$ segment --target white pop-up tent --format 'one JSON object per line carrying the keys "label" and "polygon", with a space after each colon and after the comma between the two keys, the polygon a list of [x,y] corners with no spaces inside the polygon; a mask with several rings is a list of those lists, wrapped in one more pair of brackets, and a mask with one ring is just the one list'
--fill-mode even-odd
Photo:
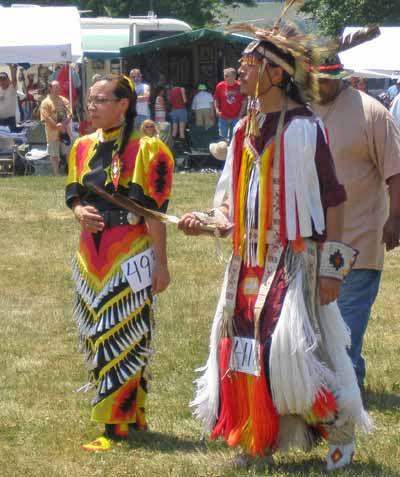
{"label": "white pop-up tent", "polygon": [[76,7],[47,7],[17,6],[19,7],[0,8],[0,63],[29,63],[34,64],[80,62],[82,57],[80,18],[79,13]]}
{"label": "white pop-up tent", "polygon": [[[0,7],[0,63],[28,63],[33,64],[62,63],[81,62],[83,52],[81,39],[80,16],[76,7],[46,7],[19,5],[11,8]],[[72,89],[71,68],[69,65],[69,99],[72,104]]]}
{"label": "white pop-up tent", "polygon": [[[392,77],[400,77],[400,56],[398,52],[398,46],[400,43],[400,27],[380,27],[381,33],[379,37],[343,52],[339,55],[344,67],[364,76],[377,77],[381,76]],[[343,34],[345,36],[358,30],[361,27],[346,27]]]}

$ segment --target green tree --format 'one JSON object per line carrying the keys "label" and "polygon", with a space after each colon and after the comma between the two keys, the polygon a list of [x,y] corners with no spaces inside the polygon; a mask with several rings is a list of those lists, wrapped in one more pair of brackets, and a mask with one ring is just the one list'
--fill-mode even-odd
{"label": "green tree", "polygon": [[[74,2],[62,0],[39,0],[37,3],[43,6],[65,6],[74,4],[81,10],[91,10],[90,16],[101,16],[126,17],[129,15],[147,15],[148,11],[152,10],[160,17],[174,18],[185,21],[195,27],[200,27],[212,24],[218,22],[224,13],[224,7],[237,5],[240,3],[248,5],[254,5],[255,0],[101,0],[75,0]],[[4,6],[8,6],[15,2],[15,0],[6,0],[1,2]],[[36,2],[32,0],[17,2],[30,4]]]}
{"label": "green tree", "polygon": [[321,33],[328,35],[336,35],[341,33],[345,26],[364,26],[368,24],[376,24],[388,26],[400,23],[400,0],[386,0],[382,1],[372,0],[307,0],[301,10],[307,13],[311,14],[312,18],[317,21],[318,27]]}

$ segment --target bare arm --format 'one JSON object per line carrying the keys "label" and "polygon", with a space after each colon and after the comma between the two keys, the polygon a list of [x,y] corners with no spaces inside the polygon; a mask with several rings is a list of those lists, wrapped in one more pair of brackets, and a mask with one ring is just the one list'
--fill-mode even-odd
{"label": "bare arm", "polygon": [[219,106],[217,100],[214,99],[214,107],[217,118],[218,117],[220,116]]}
{"label": "bare arm", "polygon": [[72,118],[72,111],[70,103],[67,100],[63,103],[65,104],[66,114],[68,120],[69,122]]}
{"label": "bare arm", "polygon": [[[341,242],[342,240],[344,221],[344,203],[343,203],[335,207],[331,207],[327,209],[326,224],[327,241],[337,241]],[[341,286],[341,281],[333,278],[321,277],[319,279],[319,285],[320,301],[321,305],[326,305],[335,300],[336,300],[339,295]]]}
{"label": "bare arm", "polygon": [[165,290],[169,284],[170,278],[168,267],[166,239],[166,225],[154,219],[146,218],[146,222],[148,227],[150,236],[152,240],[155,256],[155,267],[153,271],[152,282],[152,293],[155,294],[159,293]]}
{"label": "bare arm", "polygon": [[331,207],[327,209],[326,225],[327,239],[329,241],[342,241],[343,230],[344,224],[344,209],[345,205],[343,203],[335,207]]}
{"label": "bare arm", "polygon": [[383,230],[382,241],[386,246],[386,250],[389,251],[399,246],[400,236],[400,173],[389,178],[387,182],[389,190],[389,216],[384,226]]}
{"label": "bare arm", "polygon": [[185,104],[187,103],[187,99],[185,90],[182,86],[181,91],[182,97]]}
{"label": "bare arm", "polygon": [[12,64],[9,65],[9,66],[11,74],[11,82],[14,88],[18,87],[17,86],[17,66]]}

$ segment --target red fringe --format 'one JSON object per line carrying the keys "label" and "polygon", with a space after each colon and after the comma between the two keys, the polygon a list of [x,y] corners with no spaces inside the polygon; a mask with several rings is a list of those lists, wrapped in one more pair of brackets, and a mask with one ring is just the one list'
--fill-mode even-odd
{"label": "red fringe", "polygon": [[324,421],[331,417],[335,413],[337,409],[337,404],[334,395],[325,388],[322,385],[318,392],[314,402],[311,410],[317,421]]}
{"label": "red fringe", "polygon": [[[264,371],[264,362],[261,363],[261,375],[258,377],[239,372],[229,372],[229,363],[232,346],[229,338],[223,338],[220,343],[220,391],[221,405],[219,419],[211,434],[211,438],[224,437],[228,444],[233,447],[241,444],[247,452],[255,456],[264,454],[266,449],[275,450],[279,427],[279,417],[269,393]],[[264,356],[261,349],[260,356]]]}
{"label": "red fringe", "polygon": [[230,432],[234,427],[237,421],[237,405],[232,376],[229,370],[229,363],[231,354],[232,346],[231,340],[228,338],[223,338],[220,342],[219,346],[220,362],[220,400],[221,406],[219,418],[216,425],[213,430],[211,436],[212,440],[222,435],[227,440]]}

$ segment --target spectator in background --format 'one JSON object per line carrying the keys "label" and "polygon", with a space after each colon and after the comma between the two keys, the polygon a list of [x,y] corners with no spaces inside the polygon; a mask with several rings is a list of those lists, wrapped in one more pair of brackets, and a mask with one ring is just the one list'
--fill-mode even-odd
{"label": "spectator in background", "polygon": [[219,134],[220,136],[229,142],[232,136],[233,129],[240,118],[243,114],[245,106],[245,97],[240,92],[240,83],[236,79],[236,71],[232,68],[228,68],[224,70],[224,80],[217,84],[214,94],[214,107],[218,118]]}
{"label": "spectator in background", "polygon": [[166,90],[164,86],[157,86],[154,96],[151,101],[150,110],[151,108],[152,116],[157,123],[166,122],[167,106],[168,101],[167,98],[167,94]]}
{"label": "spectator in background", "polygon": [[60,85],[58,81],[54,81],[50,84],[48,96],[41,102],[40,111],[40,116],[42,121],[44,121],[47,141],[47,145],[52,167],[53,175],[57,176],[59,173],[59,168],[61,149],[69,149],[66,138],[71,136],[71,129],[72,111],[68,100],[60,95]]}
{"label": "spectator in background", "polygon": [[137,101],[136,105],[137,115],[135,121],[135,126],[139,127],[143,121],[150,118],[150,110],[149,106],[150,100],[150,95],[151,91],[150,86],[146,83],[142,82],[142,75],[140,69],[135,69],[130,70],[129,76],[134,84],[135,91],[137,96]]}
{"label": "spectator in background", "polygon": [[356,89],[365,93],[368,93],[366,84],[363,78],[356,76],[352,75],[350,79],[351,86],[355,89]]}
{"label": "spectator in background", "polygon": [[179,132],[179,140],[183,143],[185,143],[185,130],[187,122],[187,113],[186,106],[187,100],[186,93],[184,88],[179,86],[174,86],[169,92],[169,101],[171,106],[171,110],[170,117],[172,124],[172,137],[175,142],[178,138],[177,136]]}
{"label": "spectator in background", "polygon": [[399,127],[400,129],[400,92],[394,99],[391,106],[390,111],[396,123]]}
{"label": "spectator in background", "polygon": [[0,72],[0,125],[9,127],[10,131],[16,131],[16,120],[17,98],[16,86],[17,82],[15,65],[9,65],[11,73],[11,82],[8,73],[4,72]]}
{"label": "spectator in background", "polygon": [[389,87],[387,91],[387,94],[389,98],[390,105],[391,105],[396,96],[400,93],[400,76],[398,79],[397,77],[396,83]]}
{"label": "spectator in background", "polygon": [[147,119],[141,124],[140,129],[143,135],[144,136],[153,137],[157,137],[159,136],[159,132],[157,127],[154,121],[150,119]]}
{"label": "spectator in background", "polygon": [[97,73],[93,75],[91,80],[91,84],[92,86],[98,81],[102,78],[102,75]]}
{"label": "spectator in background", "polygon": [[195,122],[197,126],[208,128],[214,126],[215,120],[213,105],[214,100],[212,94],[207,90],[207,86],[202,83],[198,85],[198,92],[195,96],[192,102],[192,109],[195,113]]}
{"label": "spectator in background", "polygon": [[38,82],[36,81],[35,74],[31,69],[26,72],[26,77],[24,83],[25,103],[25,119],[32,119],[32,114],[34,110],[37,105],[35,100],[34,95],[38,90]]}

